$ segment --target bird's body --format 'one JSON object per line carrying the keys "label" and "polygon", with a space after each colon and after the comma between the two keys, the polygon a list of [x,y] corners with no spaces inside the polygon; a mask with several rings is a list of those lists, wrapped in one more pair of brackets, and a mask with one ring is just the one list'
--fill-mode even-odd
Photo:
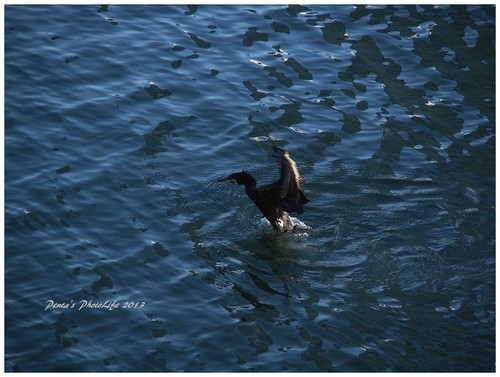
{"label": "bird's body", "polygon": [[289,156],[288,152],[275,146],[273,149],[277,153],[280,176],[279,180],[273,183],[258,187],[255,180],[252,175],[245,171],[234,173],[219,181],[232,181],[245,186],[246,193],[259,209],[274,228],[283,232],[292,231],[293,225],[288,213],[295,212],[300,214],[303,213],[303,205],[309,202],[304,193],[303,186],[304,182],[299,173],[296,164]]}

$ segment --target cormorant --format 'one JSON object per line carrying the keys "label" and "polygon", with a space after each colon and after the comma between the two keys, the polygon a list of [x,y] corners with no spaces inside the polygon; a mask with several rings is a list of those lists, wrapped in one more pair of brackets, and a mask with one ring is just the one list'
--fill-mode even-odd
{"label": "cormorant", "polygon": [[280,173],[280,178],[276,182],[259,187],[257,187],[255,179],[246,171],[231,174],[227,177],[219,180],[219,182],[230,181],[241,185],[245,185],[245,190],[248,195],[270,223],[272,227],[283,232],[292,231],[294,227],[288,213],[295,212],[299,214],[303,214],[303,205],[309,202],[305,195],[303,186],[305,182],[300,175],[296,164],[290,157],[287,151],[277,147],[273,147],[274,152],[276,152]]}

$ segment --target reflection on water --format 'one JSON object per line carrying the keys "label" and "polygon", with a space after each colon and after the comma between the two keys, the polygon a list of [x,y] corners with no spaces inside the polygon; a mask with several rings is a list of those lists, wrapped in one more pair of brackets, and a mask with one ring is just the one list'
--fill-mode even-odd
{"label": "reflection on water", "polygon": [[[495,367],[495,211],[495,85],[495,6],[395,5],[319,6],[305,5],[239,6],[6,6],[5,97],[6,371],[492,371]],[[216,183],[226,173],[246,169],[261,183],[273,182],[278,176],[270,150],[273,144],[289,149],[307,182],[308,203],[292,234],[275,234],[242,189]],[[46,300],[78,300],[147,302],[141,310],[92,311],[44,310]]]}

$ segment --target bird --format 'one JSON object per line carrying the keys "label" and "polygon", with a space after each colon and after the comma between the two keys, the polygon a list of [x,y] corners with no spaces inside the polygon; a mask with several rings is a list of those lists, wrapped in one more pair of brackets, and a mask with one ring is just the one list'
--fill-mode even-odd
{"label": "bird", "polygon": [[273,149],[278,163],[280,173],[280,177],[276,182],[258,187],[256,181],[252,175],[245,170],[231,174],[224,178],[217,180],[220,182],[231,182],[246,186],[244,187],[247,194],[269,222],[273,228],[281,232],[289,232],[293,231],[294,227],[289,215],[289,213],[295,212],[301,215],[304,211],[303,206],[310,201],[305,195],[304,189],[305,181],[300,175],[296,164],[290,157],[288,152],[274,145]]}

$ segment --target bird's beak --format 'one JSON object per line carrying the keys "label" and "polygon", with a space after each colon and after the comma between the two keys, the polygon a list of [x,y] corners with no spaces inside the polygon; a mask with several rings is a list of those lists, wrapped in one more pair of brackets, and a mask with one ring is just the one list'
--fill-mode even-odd
{"label": "bird's beak", "polygon": [[234,179],[230,179],[227,177],[225,178],[220,179],[216,182],[229,182],[236,183],[236,180]]}

